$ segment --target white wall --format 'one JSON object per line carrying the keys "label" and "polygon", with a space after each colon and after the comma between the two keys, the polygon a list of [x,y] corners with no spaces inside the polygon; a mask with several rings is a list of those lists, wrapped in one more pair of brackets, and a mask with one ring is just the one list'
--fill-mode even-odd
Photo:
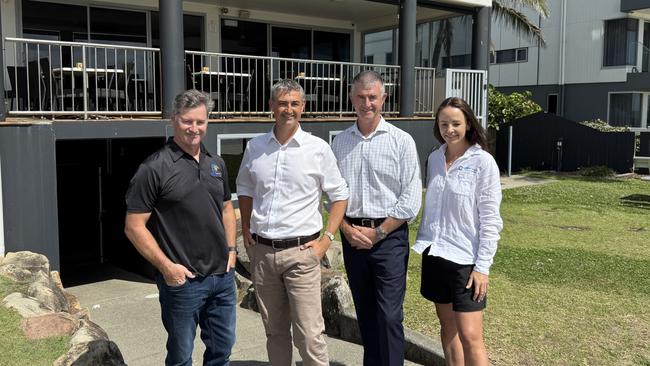
{"label": "white wall", "polygon": [[605,20],[625,17],[628,15],[620,12],[620,2],[608,0],[568,0],[567,5],[566,38],[566,83],[625,82],[628,70],[632,67],[603,67],[604,25]]}
{"label": "white wall", "polygon": [[[523,47],[529,47],[528,62],[494,65],[490,65],[490,82],[497,86],[549,85],[562,83],[560,59],[564,48],[564,84],[607,82],[625,82],[627,74],[633,66],[603,67],[604,27],[604,20],[628,17],[628,14],[620,13],[620,2],[611,0],[566,0],[566,16],[564,44],[562,44],[562,0],[547,0],[550,13],[549,18],[542,20],[540,26],[547,44],[546,48],[540,48],[501,23],[492,23],[492,42],[496,50]],[[536,22],[538,18],[533,11],[525,9],[524,13]]]}
{"label": "white wall", "polygon": [[[493,19],[491,26],[491,39],[494,51],[527,47],[528,49],[528,60],[525,62],[518,62],[499,64],[491,64],[489,70],[489,79],[490,83],[496,86],[531,85],[537,84],[538,75],[537,68],[538,48],[535,43],[528,39],[523,37],[511,27],[500,20]],[[534,23],[539,26],[539,17],[534,11],[528,8],[520,8],[519,10],[523,13]]]}
{"label": "white wall", "polygon": [[[16,37],[17,32],[16,17],[16,2],[21,0],[8,0],[6,1],[0,0],[0,4],[2,16],[0,20],[0,25],[2,28],[2,47],[5,54],[6,60],[12,60],[10,65],[13,65],[14,53],[13,47],[6,47],[4,41],[4,37]],[[7,75],[6,66],[5,64],[5,69],[1,70],[5,75],[4,80],[5,90],[11,89],[10,81]]]}

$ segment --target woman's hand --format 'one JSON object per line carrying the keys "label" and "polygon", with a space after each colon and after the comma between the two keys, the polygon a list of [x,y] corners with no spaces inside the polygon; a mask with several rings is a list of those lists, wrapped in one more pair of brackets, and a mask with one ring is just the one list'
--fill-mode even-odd
{"label": "woman's hand", "polygon": [[476,271],[472,271],[469,278],[468,282],[466,286],[467,289],[474,287],[473,301],[477,301],[480,302],[484,300],[487,294],[488,289],[489,285],[489,276]]}

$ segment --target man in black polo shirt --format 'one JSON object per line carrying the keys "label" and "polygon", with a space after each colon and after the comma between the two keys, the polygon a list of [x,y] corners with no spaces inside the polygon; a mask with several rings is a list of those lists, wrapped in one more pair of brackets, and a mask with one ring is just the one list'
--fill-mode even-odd
{"label": "man in black polo shirt", "polygon": [[150,156],[141,164],[131,182],[126,196],[127,208],[125,233],[140,253],[158,269],[157,279],[163,324],[168,334],[166,365],[190,365],[197,323],[201,328],[201,337],[207,347],[202,360],[204,365],[227,365],[235,339],[236,297],[234,278],[236,255],[236,220],[231,200],[224,160],[207,152],[201,142],[206,133],[208,115],[213,103],[206,94],[196,90],[189,90],[176,97],[171,121],[175,133],[163,148]]}

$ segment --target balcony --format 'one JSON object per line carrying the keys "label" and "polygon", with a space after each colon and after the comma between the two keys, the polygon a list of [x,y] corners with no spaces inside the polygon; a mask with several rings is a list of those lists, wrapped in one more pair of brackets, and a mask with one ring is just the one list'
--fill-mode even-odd
{"label": "balcony", "polygon": [[[4,58],[10,87],[5,93],[9,116],[88,119],[99,118],[148,116],[161,117],[161,73],[159,49],[88,43],[51,41],[6,37]],[[215,103],[210,118],[250,118],[271,117],[268,101],[271,86],[278,80],[287,78],[297,80],[305,90],[306,107],[305,116],[316,117],[339,117],[354,116],[354,111],[348,95],[353,77],[362,70],[373,69],[383,75],[388,96],[384,108],[385,115],[399,115],[400,70],[398,66],[323,61],[185,51],[185,76],[187,88],[194,88],[207,92]],[[435,69],[418,67],[415,71],[415,114],[429,116],[434,113],[433,98],[435,79]]]}

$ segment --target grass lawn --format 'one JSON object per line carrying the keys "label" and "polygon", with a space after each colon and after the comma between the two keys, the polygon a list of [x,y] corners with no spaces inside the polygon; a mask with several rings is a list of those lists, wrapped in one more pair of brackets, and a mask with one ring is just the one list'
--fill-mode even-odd
{"label": "grass lawn", "polygon": [[[52,365],[53,361],[65,353],[68,349],[69,336],[63,337],[52,337],[35,341],[27,339],[20,328],[21,316],[13,310],[0,306],[0,366],[31,365],[29,366]],[[12,292],[26,292],[25,285],[18,284],[0,275],[0,300]]]}
{"label": "grass lawn", "polygon": [[[485,318],[485,335],[490,359],[496,365],[650,365],[650,201],[628,201],[622,198],[637,194],[636,198],[650,200],[650,182],[628,179],[586,179],[575,177],[562,177],[555,183],[505,190],[501,211],[504,222],[504,229],[490,277],[490,290]],[[409,263],[407,292],[405,306],[405,325],[432,337],[438,337],[439,325],[433,306],[419,295],[421,257],[412,251]],[[413,243],[417,229],[417,223],[411,227],[411,239]]]}

